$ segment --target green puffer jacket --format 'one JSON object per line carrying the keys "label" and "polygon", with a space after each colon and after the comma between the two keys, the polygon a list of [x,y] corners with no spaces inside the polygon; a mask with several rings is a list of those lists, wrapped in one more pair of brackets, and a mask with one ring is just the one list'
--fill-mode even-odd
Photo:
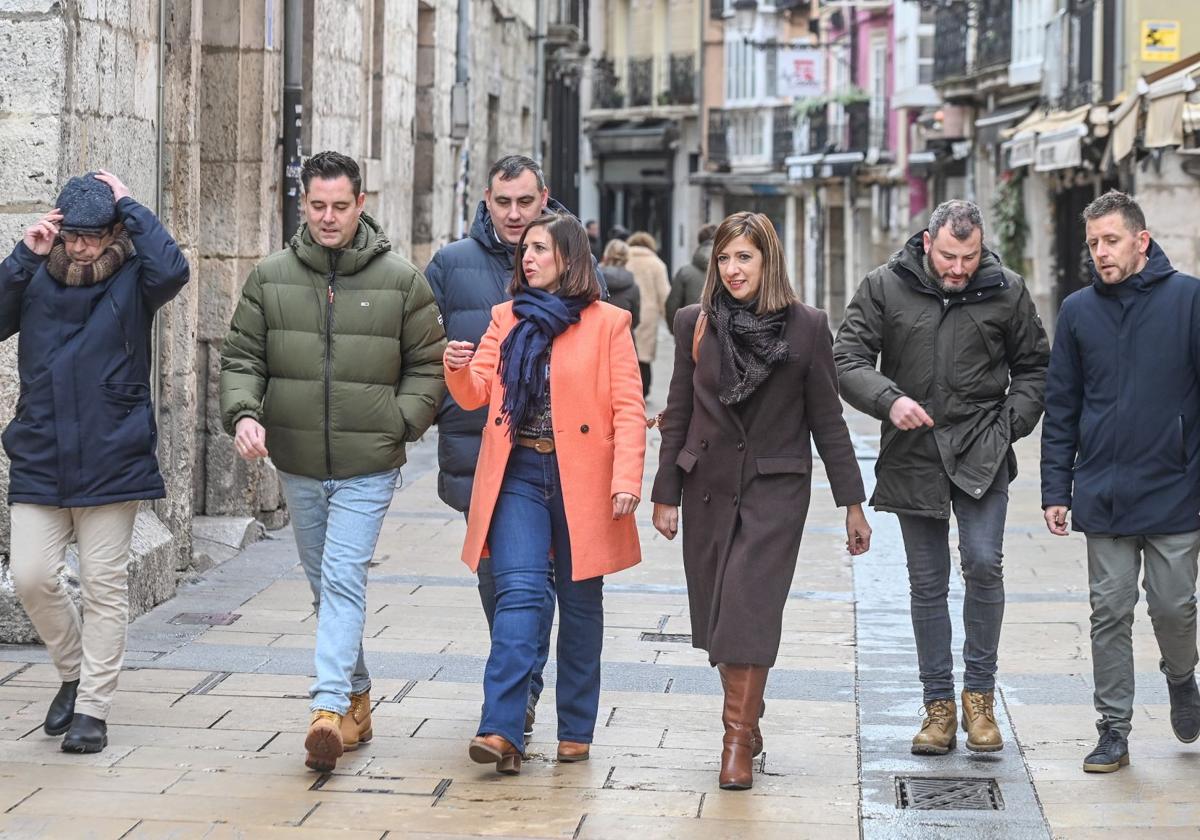
{"label": "green puffer jacket", "polygon": [[315,243],[303,224],[286,248],[261,262],[247,279],[222,350],[220,385],[221,416],[225,430],[232,435],[239,419],[252,416],[266,427],[269,455],[279,470],[314,478],[345,478],[398,468],[405,463],[404,442],[417,440],[432,422],[444,392],[442,356],[446,341],[439,312],[426,280],[412,264],[391,251],[389,240],[376,222],[364,213],[352,245],[338,253]]}

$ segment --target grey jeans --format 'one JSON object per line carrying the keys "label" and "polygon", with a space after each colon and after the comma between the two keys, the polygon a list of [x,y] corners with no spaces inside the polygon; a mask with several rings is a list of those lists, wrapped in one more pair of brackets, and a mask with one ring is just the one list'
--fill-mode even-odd
{"label": "grey jeans", "polygon": [[[1008,500],[1008,469],[1003,463],[992,485],[978,500],[952,484],[952,505],[959,532],[959,552],[965,587],[963,614],[965,637],[963,648],[964,670],[963,683],[967,691],[986,692],[994,691],[998,647],[1004,611],[1002,547]],[[910,585],[910,603],[924,702],[955,697],[952,649],[952,628],[948,605],[949,580],[951,568],[948,520],[909,515],[898,515],[905,547]]]}
{"label": "grey jeans", "polygon": [[1196,586],[1200,530],[1179,534],[1120,537],[1088,533],[1087,546],[1091,610],[1091,643],[1095,689],[1094,705],[1101,716],[1096,725],[1101,731],[1109,727],[1129,736],[1135,690],[1132,628],[1138,595],[1138,578],[1142,567],[1149,614],[1161,654],[1160,669],[1171,683],[1190,679],[1197,663]]}

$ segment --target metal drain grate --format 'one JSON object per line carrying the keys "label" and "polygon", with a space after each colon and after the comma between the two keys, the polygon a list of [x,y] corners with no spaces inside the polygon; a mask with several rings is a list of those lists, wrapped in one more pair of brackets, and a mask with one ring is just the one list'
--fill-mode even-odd
{"label": "metal drain grate", "polygon": [[642,632],[640,636],[640,641],[651,642],[685,643],[690,644],[692,640],[691,634],[680,634],[649,632]]}
{"label": "metal drain grate", "polygon": [[231,625],[239,619],[242,615],[234,613],[181,613],[170,619],[169,623],[177,625],[203,625],[218,626]]}
{"label": "metal drain grate", "polygon": [[896,777],[897,807],[902,809],[923,810],[1002,810],[1004,805],[999,786],[994,778],[957,778],[911,777]]}

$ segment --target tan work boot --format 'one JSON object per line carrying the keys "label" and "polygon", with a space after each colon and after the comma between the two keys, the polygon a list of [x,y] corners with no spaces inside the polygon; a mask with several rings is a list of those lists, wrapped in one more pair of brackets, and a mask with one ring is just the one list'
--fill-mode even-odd
{"label": "tan work boot", "polygon": [[309,768],[322,772],[330,772],[335,769],[337,760],[343,753],[341,730],[342,716],[327,710],[316,710],[313,715],[305,742],[306,756],[305,763]]}
{"label": "tan work boot", "polygon": [[355,751],[361,743],[369,742],[373,736],[370,695],[368,691],[360,694],[350,694],[350,708],[342,718],[340,728],[344,751]]}
{"label": "tan work boot", "polygon": [[957,716],[955,700],[951,699],[930,700],[924,707],[925,717],[920,731],[912,740],[911,753],[919,755],[945,755],[956,746]]}
{"label": "tan work boot", "polygon": [[1000,751],[1003,747],[1002,737],[994,717],[994,692],[972,692],[964,690],[961,696],[963,712],[962,717],[962,727],[967,733],[966,749],[977,752]]}

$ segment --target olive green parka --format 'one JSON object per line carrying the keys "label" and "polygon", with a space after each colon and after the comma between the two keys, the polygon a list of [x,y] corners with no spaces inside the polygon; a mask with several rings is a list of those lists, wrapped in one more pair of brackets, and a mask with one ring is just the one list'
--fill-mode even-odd
{"label": "olive green parka", "polygon": [[249,274],[222,349],[220,384],[221,417],[225,430],[233,435],[237,421],[249,415],[265,425],[270,458],[279,470],[318,479],[339,479],[396,469],[405,463],[405,443],[417,440],[431,424],[444,392],[442,356],[446,341],[440,315],[425,277],[409,262],[393,252],[384,231],[364,212],[354,239],[346,249],[335,251],[316,244],[303,224],[285,249],[265,259]]}
{"label": "olive green parka", "polygon": [[[1042,414],[1050,344],[1024,281],[985,247],[978,269],[963,291],[944,295],[926,276],[922,235],[918,234],[881,266],[868,274],[849,305],[833,348],[842,396],[854,407],[882,421],[876,487],[870,503],[878,510],[947,519],[951,512],[951,484],[977,499],[992,485],[1001,464],[1007,461],[1010,480],[1016,476],[1016,460],[1010,444],[1034,430]],[[902,395],[917,401],[936,423],[933,427],[900,432],[889,420],[891,405]]]}

